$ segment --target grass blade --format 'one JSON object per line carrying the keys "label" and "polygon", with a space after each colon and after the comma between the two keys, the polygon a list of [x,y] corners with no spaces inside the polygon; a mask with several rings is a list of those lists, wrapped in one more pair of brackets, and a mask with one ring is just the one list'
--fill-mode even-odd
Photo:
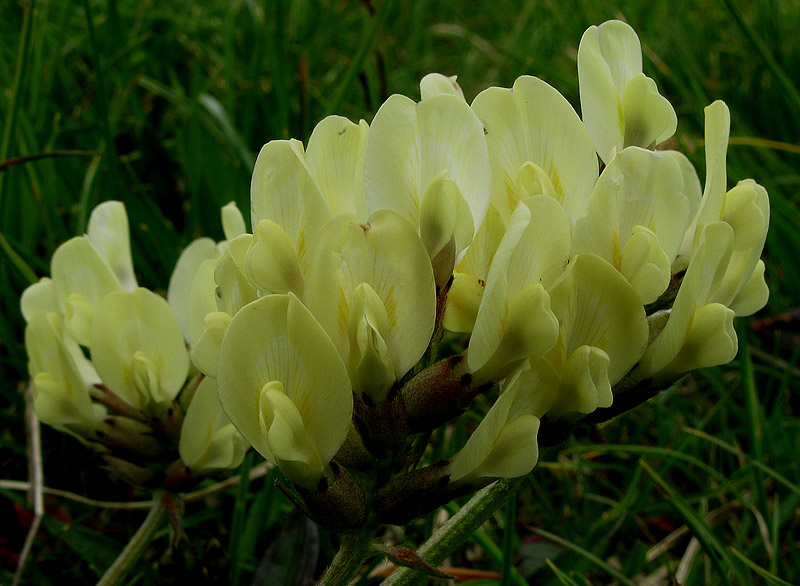
{"label": "grass blade", "polygon": [[754,563],[736,549],[732,547],[729,547],[729,551],[743,563],[771,584],[774,584],[778,586],[792,586],[790,583],[776,576],[770,572]]}
{"label": "grass blade", "polygon": [[500,586],[510,586],[511,582],[511,576],[513,569],[513,561],[514,555],[513,551],[516,534],[515,527],[516,522],[517,498],[517,490],[508,499],[505,505],[502,550],[502,561]]}
{"label": "grass blade", "polygon": [[[109,94],[106,77],[106,71],[100,59],[100,52],[98,47],[92,14],[88,0],[83,0],[83,5],[91,54],[94,63],[101,123],[104,136],[105,148],[107,152],[109,183],[107,187],[112,193],[118,189],[118,162],[115,139],[111,128],[110,115],[110,105]],[[89,205],[82,209],[78,224],[79,233],[84,232],[87,222]]]}
{"label": "grass blade", "polygon": [[249,149],[231,122],[230,119],[221,103],[215,98],[208,94],[202,94],[198,99],[199,103],[204,107],[210,116],[216,123],[222,133],[234,149],[238,155],[240,160],[248,170],[252,169],[255,163],[255,157]]}
{"label": "grass blade", "polygon": [[24,260],[11,246],[8,241],[2,233],[0,233],[0,246],[3,250],[11,263],[23,277],[27,280],[28,284],[33,284],[37,282],[38,278],[34,272]]}
{"label": "grass blade", "polygon": [[793,483],[787,478],[772,468],[755,459],[736,447],[702,431],[684,427],[684,431],[710,442],[737,457],[742,459],[747,463],[760,470],[772,478],[778,483],[790,490],[794,494],[800,497],[800,487]]}
{"label": "grass blade", "polygon": [[[476,529],[469,539],[478,544],[495,567],[504,568],[504,554],[502,549],[496,545],[494,541],[484,529]],[[526,582],[513,565],[509,569],[509,578],[514,586],[527,586]],[[459,507],[454,503],[445,504],[445,509],[453,516],[459,511]]]}
{"label": "grass blade", "polygon": [[544,561],[553,572],[556,576],[556,577],[563,586],[581,586],[576,582],[564,572],[560,569],[549,559]]}
{"label": "grass blade", "polygon": [[[742,382],[745,390],[748,437],[750,445],[750,450],[755,460],[761,461],[763,457],[762,443],[764,434],[762,412],[757,393],[748,341],[748,331],[745,321],[740,319],[736,325],[739,342],[740,365],[742,376]],[[761,470],[753,467],[753,481],[759,509],[766,512],[768,508],[763,474]]]}

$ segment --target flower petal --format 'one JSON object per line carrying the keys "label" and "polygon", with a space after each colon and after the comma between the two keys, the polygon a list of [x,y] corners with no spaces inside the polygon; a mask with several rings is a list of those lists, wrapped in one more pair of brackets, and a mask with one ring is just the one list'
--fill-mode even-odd
{"label": "flower petal", "polygon": [[569,268],[560,281],[551,288],[551,306],[561,325],[561,337],[565,359],[569,358],[582,346],[590,346],[602,350],[609,358],[608,378],[613,386],[638,361],[645,349],[648,337],[648,328],[645,313],[637,294],[622,276],[606,260],[591,254],[581,254],[571,259]]}
{"label": "flower petal", "polygon": [[59,246],[54,253],[51,262],[51,271],[56,297],[62,312],[66,307],[67,299],[74,294],[82,296],[91,307],[96,308],[105,296],[113,292],[121,290],[120,282],[107,263],[93,246],[86,237],[79,236],[71,239]]}
{"label": "flower petal", "polygon": [[223,338],[232,318],[229,314],[222,312],[211,312],[204,317],[204,329],[191,350],[191,359],[198,370],[211,377],[217,378],[217,368],[219,351]]}
{"label": "flower petal", "polygon": [[564,270],[569,256],[570,238],[569,222],[565,212],[550,196],[536,196],[522,200],[514,212],[505,234],[493,258],[469,347],[468,362],[471,372],[498,380],[527,357],[547,351],[556,341],[558,324],[549,308],[549,298],[545,290]]}
{"label": "flower petal", "polygon": [[255,228],[252,240],[247,250],[244,261],[244,268],[248,279],[263,293],[286,293],[290,291],[302,298],[304,287],[304,279],[295,247],[285,230],[278,224],[270,220],[261,220]]}
{"label": "flower petal", "polygon": [[215,379],[205,377],[197,388],[187,411],[182,425],[179,443],[179,451],[181,458],[194,474],[210,472],[218,469],[238,467],[245,454],[247,445],[245,441],[223,413],[219,401]]}
{"label": "flower petal", "polygon": [[93,363],[101,379],[111,390],[136,407],[147,410],[151,405],[173,400],[185,383],[189,367],[189,357],[180,328],[167,303],[163,298],[144,288],[139,288],[131,292],[118,292],[107,296],[99,306],[92,325],[90,349]]}
{"label": "flower petal", "polygon": [[568,417],[572,414],[585,414],[593,412],[599,407],[605,408],[611,406],[613,398],[608,372],[610,361],[608,354],[600,348],[592,346],[584,345],[577,348],[568,358],[564,367],[558,397],[548,411],[548,415],[555,418],[563,418]]}
{"label": "flower petal", "polygon": [[692,222],[686,233],[681,250],[681,255],[687,259],[691,254],[698,235],[702,230],[703,225],[720,220],[722,215],[727,187],[727,173],[726,158],[730,129],[730,115],[728,107],[724,102],[717,100],[705,108],[705,149],[706,171],[705,185],[701,202]]}
{"label": "flower petal", "polygon": [[722,281],[730,260],[733,243],[733,230],[725,222],[714,222],[703,227],[703,231],[699,234],[693,255],[683,279],[665,327],[648,347],[636,370],[637,376],[646,377],[658,376],[667,379],[676,374],[674,368],[669,367],[687,341],[695,314],[705,305],[712,301],[712,295]]}
{"label": "flower petal", "polygon": [[453,276],[453,281],[447,295],[447,303],[443,323],[446,329],[458,332],[472,332],[492,260],[504,234],[505,226],[494,206],[490,205],[487,215],[466,253],[457,266]]}
{"label": "flower petal", "polygon": [[58,312],[58,304],[56,298],[54,284],[50,278],[44,277],[37,282],[31,285],[24,290],[21,296],[20,302],[21,312],[26,322],[30,322],[36,314],[41,313],[54,312]]}
{"label": "flower petal", "polygon": [[[201,238],[193,241],[182,251],[170,278],[167,294],[167,300],[172,311],[181,328],[185,339],[190,341],[190,305],[193,298],[192,293],[193,282],[201,265],[205,260],[218,258],[219,254],[215,242],[209,238]],[[215,296],[210,300],[215,304]]]}
{"label": "flower petal", "polygon": [[268,142],[260,152],[254,168],[251,185],[251,226],[255,227],[263,219],[272,220],[281,226],[289,236],[294,245],[303,268],[308,247],[314,236],[331,215],[329,208],[306,163],[302,143],[295,140],[285,141],[281,140]]}
{"label": "flower petal", "polygon": [[296,405],[283,392],[279,385],[266,385],[260,396],[260,411],[269,411],[270,420],[268,427],[263,430],[276,463],[287,478],[308,490],[315,490],[320,479],[324,474],[327,463],[323,462],[314,445],[309,439],[304,421]]}
{"label": "flower petal", "polygon": [[677,128],[677,117],[673,108],[669,101],[658,92],[655,81],[641,73],[637,73],[629,82],[623,94],[622,105],[624,120],[624,147],[633,146],[652,148],[674,135]]}
{"label": "flower petal", "polygon": [[538,450],[537,437],[540,420],[530,413],[530,403],[524,388],[518,386],[504,390],[476,429],[469,438],[465,446],[452,458],[447,470],[450,475],[450,486],[457,487],[463,485],[480,486],[504,477],[512,478],[524,475],[530,472],[538,460]]}
{"label": "flower petal", "polygon": [[118,279],[123,290],[130,291],[137,287],[132,261],[129,236],[129,225],[124,203],[116,201],[109,201],[100,204],[93,209],[88,222],[87,236],[92,245],[106,262]]}
{"label": "flower petal", "polygon": [[246,226],[241,212],[236,205],[236,203],[232,201],[221,208],[221,217],[224,235],[226,240],[230,240],[242,234],[246,233]]}
{"label": "flower petal", "polygon": [[565,208],[571,218],[581,215],[598,175],[597,159],[591,137],[572,107],[558,91],[540,79],[523,75],[515,81],[513,89],[489,88],[476,97],[472,106],[486,129],[492,172],[492,200],[505,221],[509,218],[518,200],[527,195],[518,193],[516,186],[518,172],[525,163],[530,162],[543,170],[549,178],[558,200]]}
{"label": "flower petal", "polygon": [[763,261],[759,259],[754,270],[750,277],[742,286],[737,295],[730,304],[730,308],[734,311],[737,316],[744,316],[751,315],[766,305],[769,295],[769,289],[764,278],[765,266]]}
{"label": "flower petal", "polygon": [[449,94],[454,95],[464,100],[463,92],[457,81],[457,76],[447,76],[437,73],[428,73],[420,82],[421,99],[425,100],[440,94]]}
{"label": "flower petal", "polygon": [[232,315],[239,311],[242,307],[254,300],[258,297],[256,289],[245,275],[246,254],[254,237],[250,234],[243,234],[228,242],[225,252],[217,264],[214,273],[214,280],[217,284],[216,295],[216,303],[218,309]]}
{"label": "flower petal", "polygon": [[310,172],[333,215],[345,214],[354,214],[361,220],[368,218],[364,187],[364,154],[369,128],[365,120],[356,125],[346,118],[339,116],[328,116],[316,125],[309,140],[306,152],[306,163]]}
{"label": "flower petal", "polygon": [[85,436],[90,434],[102,418],[105,410],[92,402],[89,392],[89,387],[100,382],[100,378],[75,341],[66,334],[61,317],[55,312],[40,312],[33,316],[25,331],[25,346],[29,358],[28,371],[33,380],[34,396],[34,408],[39,418],[45,423],[58,429]]}

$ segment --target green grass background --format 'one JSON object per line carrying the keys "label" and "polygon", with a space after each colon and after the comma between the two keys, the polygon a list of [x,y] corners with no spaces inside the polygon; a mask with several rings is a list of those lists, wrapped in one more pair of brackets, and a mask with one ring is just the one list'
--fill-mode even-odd
{"label": "green grass background", "polygon": [[[733,141],[728,154],[728,185],[751,176],[766,187],[771,197],[772,219],[765,255],[771,301],[756,317],[739,322],[740,355],[731,365],[694,373],[681,386],[591,433],[548,452],[519,492],[517,506],[509,506],[451,560],[455,565],[499,571],[502,583],[569,584],[644,583],[643,575],[668,581],[677,574],[688,584],[800,584],[800,442],[797,296],[800,291],[800,172],[800,3],[790,0],[616,1],[445,1],[245,0],[237,1],[29,0],[0,2],[0,165],[0,253],[0,397],[2,478],[27,478],[22,389],[27,375],[18,296],[34,277],[49,274],[49,257],[60,242],[84,231],[91,207],[108,198],[125,201],[131,221],[134,263],[142,285],[163,291],[181,248],[200,234],[220,238],[219,206],[234,200],[248,217],[249,176],[260,145],[274,138],[308,138],[315,122],[330,112],[368,120],[388,94],[400,92],[418,99],[418,80],[429,71],[458,76],[468,100],[490,85],[510,86],[519,74],[536,74],[555,86],[578,108],[576,52],[583,30],[613,17],[627,20],[643,40],[645,70],[674,105],[680,119],[675,144],[692,159],[703,177],[703,107],[720,98],[731,107]],[[294,542],[305,542],[304,530],[267,477],[223,493],[211,504],[187,506],[184,525],[188,540],[170,550],[165,530],[134,579],[143,584],[170,583],[178,577],[251,583],[261,561],[298,568],[301,555],[278,530],[288,522]],[[34,545],[35,565],[26,573],[29,584],[88,583],[100,575],[141,520],[141,513],[97,509],[66,500],[48,499],[48,519]],[[45,484],[102,499],[131,499],[129,489],[108,481],[75,440],[44,429]],[[9,582],[24,535],[24,494],[2,489],[0,497],[0,582]],[[395,536],[411,545],[423,541],[433,522],[429,518]],[[330,559],[335,537],[321,534],[318,566]],[[651,547],[674,531],[680,531],[667,551],[655,557]],[[24,158],[54,151],[81,152],[34,160]],[[276,555],[275,543],[290,553]],[[459,423],[453,437],[466,433]]]}

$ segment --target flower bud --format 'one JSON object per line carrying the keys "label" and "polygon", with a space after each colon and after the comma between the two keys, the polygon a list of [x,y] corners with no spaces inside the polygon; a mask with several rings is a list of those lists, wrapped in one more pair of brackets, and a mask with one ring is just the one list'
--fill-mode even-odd
{"label": "flower bud", "polygon": [[141,461],[157,459],[168,446],[164,446],[154,435],[153,427],[139,421],[120,416],[110,415],[104,419],[95,432],[98,441],[117,456],[123,456],[127,459],[134,459]]}
{"label": "flower bud", "polygon": [[363,395],[363,401],[355,397],[354,406],[355,417],[354,421],[363,441],[365,447],[380,461],[400,454],[407,435],[407,418],[402,395],[394,390],[389,393],[387,400],[377,404],[372,403],[369,395]]}
{"label": "flower bud", "polygon": [[108,470],[117,474],[128,483],[134,486],[141,487],[154,487],[154,481],[158,481],[159,477],[157,470],[152,467],[138,465],[110,454],[102,454],[101,457],[106,462]]}
{"label": "flower bud", "polygon": [[474,385],[474,376],[466,370],[466,362],[463,354],[441,360],[424,369],[412,378],[400,389],[408,419],[409,433],[415,433],[431,430],[463,413],[476,395],[492,386],[492,383]]}
{"label": "flower bud", "polygon": [[320,525],[330,530],[338,532],[346,532],[361,528],[367,521],[369,514],[369,508],[366,496],[362,487],[345,468],[332,463],[333,477],[332,481],[326,479],[319,485],[318,490],[308,491],[300,486],[298,490],[309,516]]}
{"label": "flower bud", "polygon": [[448,484],[449,477],[445,461],[434,465],[415,470],[395,478],[378,491],[375,505],[378,519],[381,523],[403,525],[415,518],[427,514],[456,497],[470,491],[466,490],[459,491],[449,489]]}

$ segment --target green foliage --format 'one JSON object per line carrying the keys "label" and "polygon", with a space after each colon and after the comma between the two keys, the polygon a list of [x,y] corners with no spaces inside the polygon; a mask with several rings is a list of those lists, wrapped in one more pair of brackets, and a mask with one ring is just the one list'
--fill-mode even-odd
{"label": "green foliage", "polygon": [[[640,576],[681,577],[687,583],[797,583],[800,579],[798,515],[800,492],[799,346],[797,342],[800,240],[799,107],[797,81],[788,74],[800,70],[800,3],[756,1],[642,3],[635,0],[556,2],[497,0],[477,3],[304,0],[181,2],[130,1],[26,2],[0,4],[0,166],[0,334],[5,350],[0,355],[3,477],[19,480],[27,477],[21,388],[27,376],[18,299],[33,274],[47,274],[47,260],[60,242],[85,230],[89,209],[106,198],[124,201],[131,219],[134,261],[141,284],[163,292],[181,247],[200,234],[220,239],[219,207],[234,199],[247,216],[251,167],[259,147],[273,138],[308,138],[315,122],[330,111],[368,121],[386,95],[397,92],[417,97],[419,79],[431,70],[459,77],[469,99],[489,85],[509,86],[520,73],[537,75],[554,85],[577,107],[576,50],[585,27],[617,16],[629,21],[643,41],[646,71],[675,106],[680,120],[676,143],[702,170],[703,107],[717,98],[727,101],[733,119],[728,161],[729,186],[751,175],[768,189],[773,219],[765,253],[771,296],[767,309],[739,327],[741,358],[729,366],[695,373],[670,392],[582,437],[543,452],[539,466],[519,487],[515,539],[503,530],[511,520],[498,515],[450,560],[457,566],[496,571],[506,585],[520,580],[507,561],[536,584],[602,584],[618,574],[635,583]],[[156,539],[136,578],[141,584],[212,580],[249,584],[292,510],[269,476],[227,490],[205,505],[187,503],[183,519],[184,540]],[[32,549],[42,562],[26,574],[27,583],[56,584],[67,567],[75,580],[93,580],[144,518],[141,513],[99,509],[48,496],[48,518]],[[132,496],[100,472],[75,471],[92,459],[75,440],[43,430],[45,484],[106,500],[127,500]],[[2,552],[0,581],[9,581],[24,538],[24,505],[5,490]],[[435,438],[442,450],[475,426],[469,414]],[[407,545],[419,544],[430,534],[431,520],[419,520],[398,537]],[[331,536],[320,535],[320,566],[331,560]]]}

